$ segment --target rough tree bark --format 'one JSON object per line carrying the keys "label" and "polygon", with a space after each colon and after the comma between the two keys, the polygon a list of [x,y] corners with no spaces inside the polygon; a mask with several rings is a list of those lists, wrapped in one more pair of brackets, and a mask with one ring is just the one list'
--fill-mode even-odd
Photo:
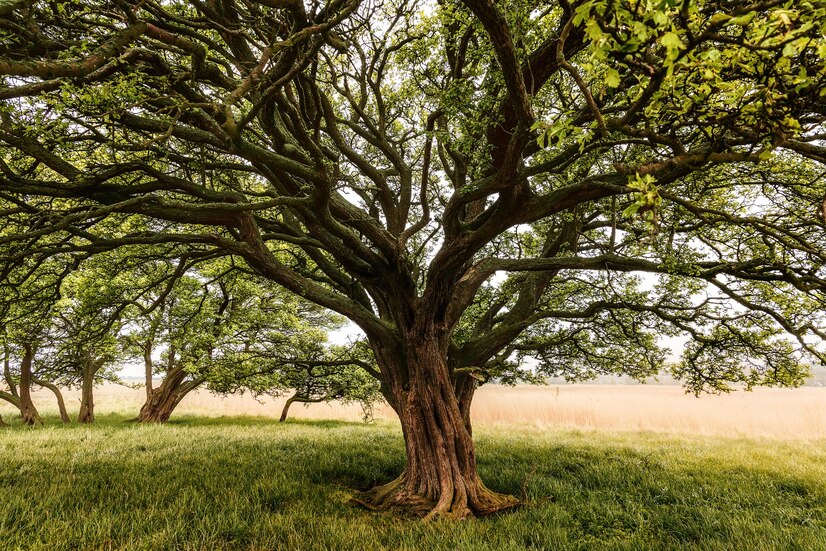
{"label": "rough tree bark", "polygon": [[153,390],[142,407],[135,421],[142,422],[152,422],[163,423],[167,422],[176,407],[185,396],[203,383],[203,379],[197,378],[186,381],[187,373],[182,367],[176,367],[169,371],[159,386]]}
{"label": "rough tree bark", "polygon": [[94,408],[94,377],[105,362],[105,359],[97,359],[87,358],[84,362],[81,387],[81,401],[78,419],[78,423],[92,423],[95,421]]}
{"label": "rough tree bark", "polygon": [[321,402],[326,398],[310,398],[306,396],[302,396],[297,392],[287,400],[282,410],[279,420],[279,422],[284,422],[287,418],[289,409],[292,404],[296,402],[303,403],[317,403]]}
{"label": "rough tree bark", "polygon": [[70,417],[66,409],[64,399],[60,390],[57,386],[50,382],[33,377],[32,382],[53,392],[56,398],[60,416],[63,423],[70,423],[71,421]]}
{"label": "rough tree bark", "polygon": [[33,403],[31,396],[32,370],[32,364],[34,356],[34,347],[29,343],[24,343],[24,353],[21,364],[21,371],[18,391],[20,400],[20,407],[21,417],[24,423],[29,425],[42,424],[42,420],[36,408]]}
{"label": "rough tree bark", "polygon": [[423,333],[410,335],[401,355],[375,347],[382,373],[386,374],[385,391],[388,401],[399,415],[406,447],[407,464],[401,475],[389,483],[356,495],[352,501],[373,510],[399,508],[423,514],[427,518],[438,516],[456,518],[485,515],[517,506],[519,502],[515,497],[495,492],[485,487],[477,473],[476,455],[471,433],[469,413],[473,392],[469,390],[463,374],[460,381],[452,380],[447,360],[447,341],[430,328]]}

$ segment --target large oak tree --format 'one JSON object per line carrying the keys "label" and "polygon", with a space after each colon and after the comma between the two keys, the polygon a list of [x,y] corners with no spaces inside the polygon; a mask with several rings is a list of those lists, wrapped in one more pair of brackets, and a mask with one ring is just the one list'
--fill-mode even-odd
{"label": "large oak tree", "polygon": [[8,267],[37,256],[91,254],[99,250],[164,243],[185,251],[213,251],[242,259],[252,269],[299,295],[348,317],[363,330],[376,357],[384,397],[400,417],[408,460],[401,477],[355,498],[370,508],[402,507],[437,515],[485,514],[515,505],[516,499],[490,490],[478,479],[469,412],[479,381],[512,376],[521,358],[535,358],[538,372],[586,376],[599,372],[626,372],[642,378],[664,367],[658,335],[684,335],[692,339],[675,371],[693,388],[719,390],[734,382],[795,384],[805,374],[803,353],[818,356],[823,330],[826,189],[824,182],[824,7],[815,1],[603,0],[538,2],[475,0],[448,1],[260,0],[35,2],[18,0],[0,8],[0,100],[0,196],[6,218],[0,239]]}

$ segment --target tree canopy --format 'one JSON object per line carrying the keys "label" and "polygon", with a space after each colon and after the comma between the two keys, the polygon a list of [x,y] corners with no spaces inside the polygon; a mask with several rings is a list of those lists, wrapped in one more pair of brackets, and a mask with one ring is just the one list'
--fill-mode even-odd
{"label": "tree canopy", "polygon": [[691,339],[675,371],[693,389],[725,390],[731,382],[797,384],[808,360],[823,359],[826,202],[824,123],[826,6],[816,1],[605,0],[526,2],[518,0],[407,1],[214,0],[187,2],[115,2],[5,3],[0,28],[0,142],[0,199],[5,217],[0,236],[6,269],[62,254],[77,261],[109,249],[163,246],[170,256],[229,256],[294,293],[347,317],[363,330],[376,357],[383,395],[401,417],[409,463],[399,479],[356,498],[369,507],[401,506],[434,514],[483,514],[516,504],[514,499],[488,490],[478,479],[468,417],[473,393],[480,380],[518,375],[520,358],[537,358],[537,372],[582,377],[609,371],[645,377],[666,366],[660,335],[682,335]]}

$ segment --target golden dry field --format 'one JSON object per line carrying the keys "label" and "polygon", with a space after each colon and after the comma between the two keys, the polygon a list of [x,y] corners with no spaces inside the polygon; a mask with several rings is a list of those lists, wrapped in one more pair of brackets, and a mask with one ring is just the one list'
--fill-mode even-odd
{"label": "golden dry field", "polygon": [[[473,416],[476,425],[518,425],[540,429],[561,428],[626,432],[649,431],[662,433],[757,437],[776,439],[826,439],[826,388],[808,387],[797,389],[757,389],[751,392],[738,391],[727,395],[706,395],[696,398],[677,386],[641,385],[563,385],[506,387],[491,385],[479,389],[474,405]],[[240,415],[277,417],[286,398],[265,397],[258,400],[249,395],[216,396],[207,391],[199,391],[185,398],[173,416],[189,415],[208,416],[236,416]],[[107,384],[96,389],[96,410],[98,415],[137,413],[144,396],[143,389]],[[334,403],[305,406],[296,403],[289,412],[292,418],[359,420],[362,412],[358,406]],[[53,397],[48,391],[38,390],[34,400],[43,413],[55,410]],[[70,413],[75,416],[78,402],[78,392],[66,391],[65,396]],[[375,418],[393,420],[395,415],[387,406],[381,405],[375,411]],[[14,410],[4,403],[0,408],[0,414],[11,416]]]}

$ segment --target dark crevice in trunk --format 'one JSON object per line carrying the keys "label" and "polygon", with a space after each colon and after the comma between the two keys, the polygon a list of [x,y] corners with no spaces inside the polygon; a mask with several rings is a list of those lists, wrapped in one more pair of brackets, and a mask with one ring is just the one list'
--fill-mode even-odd
{"label": "dark crevice in trunk", "polygon": [[466,426],[468,433],[472,435],[472,426],[470,416],[471,405],[477,386],[477,380],[470,375],[462,374],[454,376],[454,390],[462,418]]}

